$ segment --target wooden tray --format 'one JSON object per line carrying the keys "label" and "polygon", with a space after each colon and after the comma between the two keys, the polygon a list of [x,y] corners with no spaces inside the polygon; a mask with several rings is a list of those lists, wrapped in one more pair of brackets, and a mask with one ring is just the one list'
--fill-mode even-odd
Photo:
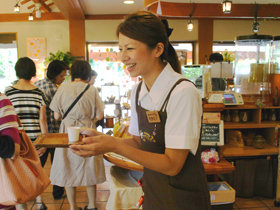
{"label": "wooden tray", "polygon": [[83,144],[82,139],[83,138],[80,134],[79,141],[71,143],[69,143],[68,136],[68,134],[66,133],[48,133],[46,134],[41,134],[33,143],[34,146],[37,147],[45,147],[49,148],[64,147],[66,148],[73,144]]}

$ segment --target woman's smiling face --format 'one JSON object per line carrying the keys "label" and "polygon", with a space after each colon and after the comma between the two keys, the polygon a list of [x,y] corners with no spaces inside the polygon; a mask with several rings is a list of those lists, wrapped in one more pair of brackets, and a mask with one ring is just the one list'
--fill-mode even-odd
{"label": "woman's smiling face", "polygon": [[141,75],[144,78],[149,75],[152,71],[153,66],[157,58],[156,53],[156,48],[154,49],[149,49],[146,44],[136,40],[130,38],[120,33],[119,36],[119,40],[120,58],[125,65],[131,77],[136,77]]}

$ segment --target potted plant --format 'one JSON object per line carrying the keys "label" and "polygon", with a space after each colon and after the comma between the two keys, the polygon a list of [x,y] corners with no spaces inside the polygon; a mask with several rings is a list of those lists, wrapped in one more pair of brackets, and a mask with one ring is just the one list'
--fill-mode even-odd
{"label": "potted plant", "polygon": [[70,52],[66,51],[68,52],[64,53],[58,50],[56,54],[52,53],[49,53],[50,56],[45,58],[45,60],[44,64],[46,65],[50,63],[50,62],[54,60],[58,60],[62,61],[70,68],[72,64],[77,58],[76,56],[71,56]]}

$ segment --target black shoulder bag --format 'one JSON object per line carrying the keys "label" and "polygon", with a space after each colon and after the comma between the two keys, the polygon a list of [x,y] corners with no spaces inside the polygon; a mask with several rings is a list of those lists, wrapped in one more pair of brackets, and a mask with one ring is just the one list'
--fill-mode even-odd
{"label": "black shoulder bag", "polygon": [[88,90],[90,86],[89,83],[81,94],[80,92],[80,94],[70,106],[65,113],[62,118],[62,120],[65,118],[75,105],[87,90]]}

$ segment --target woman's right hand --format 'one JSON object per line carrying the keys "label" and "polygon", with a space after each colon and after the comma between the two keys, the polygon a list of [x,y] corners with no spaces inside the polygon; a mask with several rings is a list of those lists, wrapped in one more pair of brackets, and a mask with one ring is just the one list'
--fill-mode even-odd
{"label": "woman's right hand", "polygon": [[[76,144],[70,145],[70,150],[71,148],[72,152],[82,157],[94,156],[102,154],[109,152],[114,152],[116,145],[118,141],[114,137],[107,135],[103,135],[99,136],[93,136],[85,138],[83,138],[83,140],[84,144],[82,145],[74,145]],[[89,129],[85,130],[88,131],[88,130]],[[85,132],[86,136],[88,133],[86,134]]]}

